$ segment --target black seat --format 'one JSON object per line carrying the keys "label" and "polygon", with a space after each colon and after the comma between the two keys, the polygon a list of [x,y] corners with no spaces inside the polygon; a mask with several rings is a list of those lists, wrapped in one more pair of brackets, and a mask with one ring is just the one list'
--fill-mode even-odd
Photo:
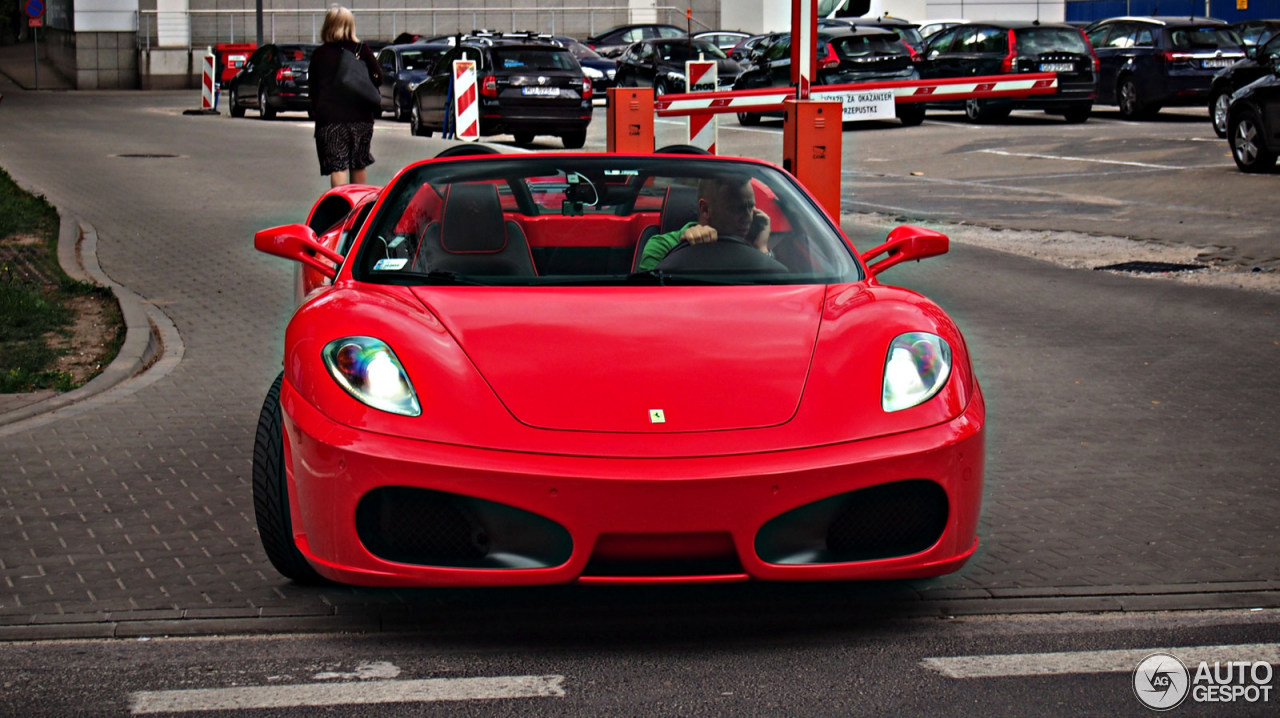
{"label": "black seat", "polygon": [[537,276],[527,239],[517,223],[504,218],[496,186],[488,183],[450,185],[444,198],[442,215],[439,221],[432,222],[425,228],[414,268],[419,272],[441,271],[480,276]]}
{"label": "black seat", "polygon": [[644,227],[636,244],[631,271],[636,273],[646,245],[653,236],[677,230],[698,219],[698,192],[696,188],[680,185],[670,185],[667,189],[660,217],[659,225]]}

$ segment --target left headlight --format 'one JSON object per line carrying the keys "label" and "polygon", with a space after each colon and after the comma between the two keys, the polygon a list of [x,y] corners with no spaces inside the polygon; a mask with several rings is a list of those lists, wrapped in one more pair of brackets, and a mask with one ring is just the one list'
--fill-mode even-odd
{"label": "left headlight", "polygon": [[892,412],[907,409],[923,403],[938,393],[945,384],[950,373],[952,356],[950,348],[945,340],[934,334],[923,332],[912,332],[899,335],[891,342],[885,364],[882,394],[882,407],[885,412]]}
{"label": "left headlight", "polygon": [[583,66],[582,69],[585,76],[593,80],[598,80],[603,79],[604,75],[601,71],[595,68]]}
{"label": "left headlight", "polygon": [[415,417],[421,415],[421,409],[415,392],[401,363],[387,344],[375,338],[356,336],[337,339],[328,343],[322,351],[324,363],[330,374],[339,385],[357,400],[376,409],[400,415]]}

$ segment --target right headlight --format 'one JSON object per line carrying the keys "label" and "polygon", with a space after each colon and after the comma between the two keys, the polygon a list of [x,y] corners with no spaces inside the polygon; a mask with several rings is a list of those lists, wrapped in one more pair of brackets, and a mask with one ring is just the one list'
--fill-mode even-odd
{"label": "right headlight", "polygon": [[603,79],[604,75],[600,70],[592,67],[583,66],[582,69],[585,76],[593,80],[598,80]]}
{"label": "right headlight", "polygon": [[907,409],[923,403],[938,393],[945,384],[950,373],[952,357],[950,347],[944,339],[931,333],[923,332],[912,332],[899,335],[891,342],[885,364],[882,392],[882,407],[885,412],[892,412]]}

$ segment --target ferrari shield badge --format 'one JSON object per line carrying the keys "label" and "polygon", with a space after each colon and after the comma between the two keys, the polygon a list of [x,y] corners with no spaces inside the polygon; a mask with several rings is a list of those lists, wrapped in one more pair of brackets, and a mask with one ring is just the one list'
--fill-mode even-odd
{"label": "ferrari shield badge", "polygon": [[660,409],[649,409],[649,418],[651,423],[659,424],[660,423],[665,423],[665,417],[664,410]]}

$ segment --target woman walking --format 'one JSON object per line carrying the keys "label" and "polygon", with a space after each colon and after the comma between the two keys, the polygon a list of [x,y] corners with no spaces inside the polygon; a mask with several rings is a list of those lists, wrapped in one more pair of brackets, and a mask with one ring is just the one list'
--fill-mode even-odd
{"label": "woman walking", "polygon": [[381,70],[372,51],[359,42],[355,34],[355,19],[350,9],[335,4],[327,11],[322,25],[321,36],[324,44],[314,51],[309,68],[312,108],[315,125],[315,139],[321,174],[329,176],[332,188],[349,183],[366,184],[366,167],[376,161],[371,153],[371,144],[377,108],[356,106],[335,90],[338,68],[342,52],[352,52],[364,62],[375,87],[381,83]]}

